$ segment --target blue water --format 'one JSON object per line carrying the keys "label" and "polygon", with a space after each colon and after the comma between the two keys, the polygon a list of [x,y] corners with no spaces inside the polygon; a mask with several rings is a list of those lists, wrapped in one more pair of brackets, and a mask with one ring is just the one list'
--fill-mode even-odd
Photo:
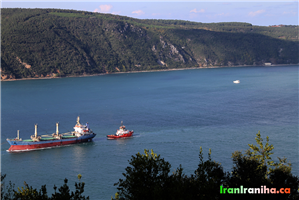
{"label": "blue water", "polygon": [[[270,144],[274,144],[274,152],[273,159],[285,156],[292,164],[294,174],[299,175],[298,150],[298,65],[293,66],[253,67],[201,69],[161,72],[115,74],[89,77],[1,82],[1,111],[1,172],[7,174],[7,181],[11,180],[18,187],[22,187],[24,181],[38,189],[45,183],[50,194],[54,185],[61,186],[65,177],[69,179],[69,185],[72,191],[78,174],[82,174],[82,181],[86,183],[84,194],[92,199],[110,199],[117,190],[113,184],[122,178],[131,156],[146,149],[151,149],[171,163],[173,171],[181,164],[185,173],[189,175],[194,172],[199,162],[199,147],[203,147],[205,158],[207,158],[208,148],[212,149],[212,159],[222,164],[225,170],[230,170],[232,166],[231,154],[235,151],[248,149],[248,144],[255,144],[256,132],[261,131],[262,137],[270,136]],[[17,130],[20,130],[20,137],[24,139],[34,134],[34,124],[38,123],[38,135],[55,133],[55,123],[60,122],[60,132],[71,131],[79,115],[82,123],[89,122],[91,128],[97,135],[92,143],[81,144],[51,149],[19,153],[9,153],[5,151],[10,147],[4,139],[16,137]],[[106,135],[115,133],[122,120],[127,128],[135,131],[135,136],[129,139],[113,140],[107,140]],[[240,84],[233,84],[235,79],[240,79]]]}

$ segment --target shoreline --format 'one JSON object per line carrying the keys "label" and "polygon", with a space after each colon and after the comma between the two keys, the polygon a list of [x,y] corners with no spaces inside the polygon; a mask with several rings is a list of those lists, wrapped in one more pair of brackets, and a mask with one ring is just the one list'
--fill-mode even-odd
{"label": "shoreline", "polygon": [[244,65],[226,66],[218,66],[200,67],[182,68],[165,69],[157,70],[149,70],[137,71],[119,72],[105,73],[95,74],[77,75],[73,75],[62,77],[47,77],[29,78],[11,79],[1,79],[1,82],[12,81],[32,80],[54,79],[64,78],[81,77],[100,76],[104,75],[117,74],[136,73],[154,72],[171,71],[187,70],[198,69],[204,69],[223,68],[244,67],[257,67],[255,66],[264,67],[271,67],[280,66],[299,65],[297,64],[274,64],[269,66],[261,65]]}

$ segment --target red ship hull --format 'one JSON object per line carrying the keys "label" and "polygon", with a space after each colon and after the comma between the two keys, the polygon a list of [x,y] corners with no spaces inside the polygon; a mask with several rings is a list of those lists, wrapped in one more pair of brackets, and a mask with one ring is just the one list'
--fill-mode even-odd
{"label": "red ship hull", "polygon": [[7,151],[9,152],[28,151],[48,148],[80,143],[92,141],[92,140],[96,135],[89,127],[88,123],[85,125],[80,124],[80,118],[78,115],[77,119],[77,123],[74,127],[75,131],[66,133],[59,134],[58,125],[60,123],[56,123],[56,132],[51,135],[46,135],[38,136],[37,133],[37,124],[35,124],[35,134],[31,135],[30,139],[27,139],[23,140],[19,138],[19,130],[17,136],[15,139],[11,139],[7,138],[7,142],[11,145],[9,149]]}
{"label": "red ship hull", "polygon": [[132,137],[133,135],[133,131],[131,131],[127,134],[119,135],[107,135],[107,139],[114,139],[123,138]]}
{"label": "red ship hull", "polygon": [[41,143],[37,142],[37,144],[19,145],[11,145],[11,147],[6,151],[10,152],[25,151],[27,151],[36,150],[48,148],[57,147],[66,145],[75,144],[79,143],[88,142],[92,140],[91,138],[86,138],[88,139],[76,139],[69,141],[57,141],[53,142]]}

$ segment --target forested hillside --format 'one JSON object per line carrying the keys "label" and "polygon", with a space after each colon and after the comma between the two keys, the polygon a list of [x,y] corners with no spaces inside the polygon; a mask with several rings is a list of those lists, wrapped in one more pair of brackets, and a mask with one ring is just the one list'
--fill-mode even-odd
{"label": "forested hillside", "polygon": [[1,9],[1,80],[6,79],[49,77],[59,77],[75,75],[83,75],[103,73],[150,70],[198,67],[247,65],[261,65],[268,61],[274,64],[285,64],[298,63],[298,26],[276,27],[267,27],[253,26],[247,23],[212,23],[208,24],[177,20],[141,20],[122,16],[70,10],[46,9]]}

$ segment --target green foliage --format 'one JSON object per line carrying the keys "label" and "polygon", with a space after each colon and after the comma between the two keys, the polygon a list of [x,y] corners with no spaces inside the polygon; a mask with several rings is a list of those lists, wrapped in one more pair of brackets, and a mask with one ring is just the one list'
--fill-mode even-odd
{"label": "green foliage", "polygon": [[[90,197],[81,196],[84,191],[84,182],[75,183],[75,188],[76,188],[75,192],[70,192],[69,186],[67,184],[68,180],[66,178],[64,181],[64,185],[59,188],[57,193],[57,188],[54,184],[54,190],[55,190],[54,194],[51,195],[51,197],[47,196],[47,192],[46,185],[42,185],[40,190],[35,189],[31,186],[29,186],[25,181],[24,183],[25,187],[18,188],[16,192],[14,189],[14,184],[10,183],[9,181],[9,186],[5,187],[4,183],[4,179],[7,175],[1,175],[1,199],[4,200],[20,200],[18,199],[25,200],[88,200],[89,198]],[[82,176],[82,175],[79,174],[78,176],[79,182]]]}
{"label": "green foliage", "polygon": [[115,194],[115,196],[114,198],[112,197],[111,196],[111,200],[119,200],[119,195],[117,191]]}
{"label": "green foliage", "polygon": [[77,176],[79,181],[81,180],[82,176],[81,174],[77,174],[79,175]]}
{"label": "green foliage", "polygon": [[[299,199],[299,195],[298,191],[299,185],[299,178],[291,174],[291,170],[290,166],[285,166],[286,159],[279,159],[279,163],[272,161],[270,155],[272,155],[273,145],[269,145],[269,139],[267,136],[267,143],[264,145],[259,131],[256,138],[257,145],[249,144],[250,149],[243,154],[239,151],[234,152],[232,156],[234,164],[231,173],[224,172],[221,164],[211,160],[211,150],[209,150],[208,159],[204,161],[202,148],[200,148],[199,157],[199,164],[194,173],[188,176],[183,173],[183,169],[180,165],[173,174],[169,174],[170,164],[162,159],[151,150],[151,154],[147,149],[144,155],[137,153],[129,162],[130,166],[126,167],[126,173],[123,173],[124,179],[119,179],[119,183],[116,183],[118,191],[115,196],[114,200],[154,199],[167,199],[171,200],[196,199],[212,200],[217,199],[252,199],[254,195],[250,194],[233,195],[227,194],[220,194],[219,190],[221,185],[224,188],[240,188],[240,186],[248,188],[260,188],[265,185],[268,188],[290,188],[290,194],[268,195],[254,196],[254,198],[268,199]],[[275,168],[268,168],[270,166]]]}
{"label": "green foliage", "polygon": [[72,191],[72,196],[73,200],[87,200],[90,198],[88,197],[82,196],[83,191],[84,193],[84,189],[85,183],[83,182],[81,183],[80,181],[79,183],[75,183],[75,187],[76,189],[74,194]]}
{"label": "green foliage", "polygon": [[259,186],[264,185],[268,182],[267,181],[266,177],[267,167],[263,165],[260,164],[262,164],[258,159],[251,155],[247,155],[245,156],[240,153],[242,152],[237,151],[235,153],[234,151],[233,156],[232,155],[234,166],[229,178],[228,176],[227,186],[232,187],[240,187],[238,186],[242,185],[245,187],[261,187]]}
{"label": "green foliage", "polygon": [[0,199],[2,199],[3,195],[4,191],[3,193],[3,188],[4,186],[3,181],[6,175],[4,174],[3,176],[0,171]]}
{"label": "green foliage", "polygon": [[272,199],[299,199],[299,195],[298,191],[299,185],[299,178],[291,174],[291,163],[286,164],[286,158],[278,158],[279,162],[272,161],[271,155],[273,154],[272,150],[274,149],[273,145],[269,145],[269,137],[266,137],[266,144],[263,144],[263,140],[261,136],[260,132],[258,132],[255,139],[258,145],[249,144],[249,149],[243,154],[239,151],[234,152],[232,155],[234,165],[232,171],[228,177],[225,185],[230,188],[237,187],[241,185],[244,187],[253,188],[258,188],[262,186],[260,185],[265,185],[269,188],[291,188],[291,195],[280,195]]}
{"label": "green foliage", "polygon": [[49,199],[47,195],[46,188],[46,187],[47,186],[43,185],[38,193],[37,189],[33,189],[32,186],[27,186],[29,185],[25,182],[24,181],[25,188],[21,187],[21,188],[22,189],[18,188],[18,191],[13,191],[15,192],[14,199],[31,200],[47,200]]}
{"label": "green foliage", "polygon": [[281,169],[274,169],[269,175],[269,179],[271,182],[271,186],[275,188],[282,188],[282,187],[286,188],[290,188],[290,195],[286,197],[283,198],[286,199],[299,199],[299,179],[298,177],[291,174],[292,173],[287,173],[287,172]]}
{"label": "green foliage", "polygon": [[66,178],[64,181],[64,185],[59,188],[58,191],[60,192],[57,192],[57,188],[54,184],[54,189],[55,191],[53,195],[52,193],[52,198],[55,199],[63,200],[64,199],[71,199],[72,195],[70,194],[70,190],[67,184],[68,180]]}
{"label": "green foliage", "polygon": [[151,150],[150,154],[148,150],[144,150],[144,156],[137,152],[136,156],[133,156],[129,163],[131,165],[126,168],[126,173],[122,173],[125,179],[119,179],[119,182],[115,184],[119,192],[116,194],[114,199],[166,199],[199,199],[203,198],[208,199],[214,199],[215,195],[219,194],[219,186],[223,183],[225,176],[221,165],[211,160],[211,152],[209,153],[209,157],[207,161],[203,160],[202,148],[200,154],[200,161],[198,168],[195,172],[195,175],[188,176],[184,174],[181,165],[176,171],[169,175],[171,165]]}
{"label": "green foliage", "polygon": [[274,148],[273,145],[269,145],[269,138],[267,135],[266,142],[265,147],[262,142],[263,140],[261,137],[260,130],[256,135],[258,136],[255,138],[258,145],[258,146],[251,144],[249,144],[249,146],[252,151],[248,151],[248,154],[253,156],[254,157],[265,166],[268,164],[269,166],[273,166],[274,161],[271,161],[271,159],[270,155],[274,154],[271,152]]}
{"label": "green foliage", "polygon": [[168,179],[169,179],[168,174],[169,174],[171,165],[163,159],[160,158],[160,155],[155,154],[153,151],[145,150],[143,154],[137,153],[136,156],[132,156],[132,158],[129,163],[131,166],[126,167],[126,173],[122,173],[125,179],[119,179],[119,182],[115,184],[118,188],[120,197],[128,199],[145,199],[143,200],[150,199],[164,199],[167,195],[164,190],[165,187],[167,187]]}
{"label": "green foliage", "polygon": [[[75,187],[76,189],[74,194],[74,192],[70,192],[70,190],[67,184],[68,180],[66,178],[64,181],[64,185],[59,188],[58,191],[60,192],[57,192],[57,188],[54,184],[54,189],[55,191],[53,195],[52,193],[52,198],[50,199],[57,200],[63,200],[67,199],[74,200],[86,200],[90,198],[88,197],[82,196],[83,191],[84,193],[84,189],[85,183],[83,182],[75,183]],[[78,176],[79,181],[80,181],[82,176],[80,173]]]}
{"label": "green foliage", "polygon": [[6,176],[6,174],[2,175],[1,173],[1,200],[10,200],[14,198],[14,188],[15,184],[14,184],[10,181],[8,185],[6,186],[5,187],[5,182],[4,180]]}
{"label": "green foliage", "polygon": [[272,150],[274,149],[274,145],[269,145],[269,138],[267,135],[266,139],[266,143],[264,146],[263,141],[261,137],[260,131],[255,135],[257,136],[255,139],[258,145],[249,144],[250,150],[249,148],[246,152],[247,159],[254,159],[258,162],[261,163],[258,168],[261,168],[265,166],[267,170],[267,175],[271,173],[275,169],[279,169],[286,172],[286,173],[290,173],[291,171],[291,163],[287,163],[286,158],[280,158],[278,157],[279,162],[278,163],[273,161],[271,157],[272,153],[273,154]]}
{"label": "green foliage", "polygon": [[209,149],[208,158],[208,160],[204,161],[203,156],[202,149],[200,146],[200,151],[199,156],[200,162],[198,166],[198,168],[195,172],[195,185],[197,185],[197,195],[195,195],[201,197],[199,198],[211,199],[215,198],[219,192],[219,186],[224,183],[225,178],[225,174],[221,165],[221,164],[211,160],[211,149]]}

